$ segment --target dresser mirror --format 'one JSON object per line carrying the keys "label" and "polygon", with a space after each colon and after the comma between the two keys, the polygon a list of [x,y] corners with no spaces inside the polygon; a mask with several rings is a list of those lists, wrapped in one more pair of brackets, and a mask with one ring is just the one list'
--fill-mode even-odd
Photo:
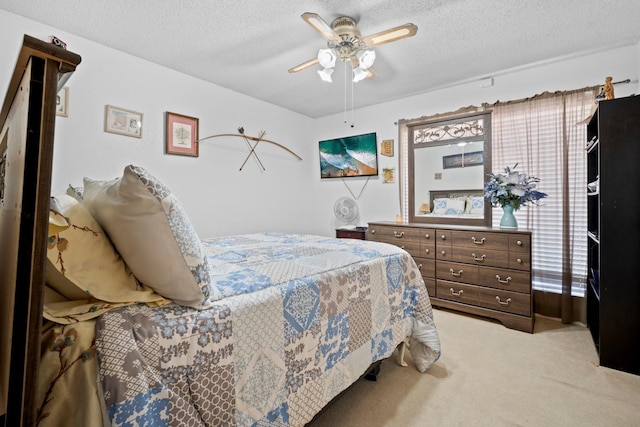
{"label": "dresser mirror", "polygon": [[416,122],[407,126],[409,142],[407,154],[408,158],[408,186],[409,222],[491,226],[491,207],[484,197],[484,185],[491,170],[491,117],[489,111],[453,118]]}

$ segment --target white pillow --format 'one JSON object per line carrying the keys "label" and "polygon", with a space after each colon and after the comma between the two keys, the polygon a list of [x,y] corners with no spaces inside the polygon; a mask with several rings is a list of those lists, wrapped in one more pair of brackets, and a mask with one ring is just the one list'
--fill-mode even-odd
{"label": "white pillow", "polygon": [[212,301],[221,298],[220,294],[211,283],[204,249],[198,236],[181,205],[166,186],[142,168],[131,165],[125,167],[123,177],[110,181],[96,181],[84,178],[84,204],[106,231],[118,251],[138,279],[161,295],[179,304],[200,309],[209,307]]}
{"label": "white pillow", "polygon": [[437,214],[443,215],[462,214],[465,209],[465,199],[447,198],[434,199],[434,208],[432,213]]}
{"label": "white pillow", "polygon": [[469,205],[470,205],[469,212],[471,214],[483,214],[484,212],[484,197],[482,196],[474,196],[470,198]]}

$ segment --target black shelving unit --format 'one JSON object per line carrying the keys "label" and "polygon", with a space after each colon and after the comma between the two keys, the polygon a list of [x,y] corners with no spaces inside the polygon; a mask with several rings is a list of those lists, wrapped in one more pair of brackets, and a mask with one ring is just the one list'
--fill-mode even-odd
{"label": "black shelving unit", "polygon": [[587,126],[588,233],[587,320],[602,366],[640,375],[640,95],[600,102],[596,112]]}

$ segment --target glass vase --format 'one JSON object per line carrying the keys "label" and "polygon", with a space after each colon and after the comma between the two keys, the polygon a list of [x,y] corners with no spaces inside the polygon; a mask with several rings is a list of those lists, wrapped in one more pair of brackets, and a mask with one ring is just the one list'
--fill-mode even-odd
{"label": "glass vase", "polygon": [[507,203],[502,207],[503,211],[503,215],[500,222],[500,228],[512,229],[516,229],[518,227],[516,218],[513,213],[514,209],[512,205]]}

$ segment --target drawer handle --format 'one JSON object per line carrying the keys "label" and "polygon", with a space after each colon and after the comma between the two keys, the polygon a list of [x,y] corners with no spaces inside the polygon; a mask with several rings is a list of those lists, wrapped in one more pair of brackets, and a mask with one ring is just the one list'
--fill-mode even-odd
{"label": "drawer handle", "polygon": [[475,253],[472,253],[472,256],[474,260],[480,262],[484,262],[486,256],[484,253],[481,257],[477,257]]}
{"label": "drawer handle", "polygon": [[453,268],[450,268],[450,271],[452,275],[456,277],[460,277],[462,275],[463,271],[464,270],[460,270],[457,272],[454,271]]}
{"label": "drawer handle", "polygon": [[421,270],[422,270],[422,264],[421,263],[417,265],[418,269]]}
{"label": "drawer handle", "polygon": [[404,235],[404,231],[399,233],[395,231],[394,232],[394,236],[397,238],[402,238]]}
{"label": "drawer handle", "polygon": [[486,239],[484,237],[479,240],[478,240],[474,237],[470,238],[472,239],[473,243],[478,245],[482,245],[484,244]]}
{"label": "drawer handle", "polygon": [[441,253],[443,256],[446,256],[446,251],[444,250],[442,250]]}
{"label": "drawer handle", "polygon": [[463,290],[461,290],[456,293],[453,288],[450,288],[450,291],[452,295],[457,296],[461,296],[463,294]]}
{"label": "drawer handle", "polygon": [[442,234],[444,235],[441,235],[441,239],[444,240],[446,240],[446,235]]}
{"label": "drawer handle", "polygon": [[509,305],[511,302],[512,301],[511,298],[507,298],[504,302],[502,301],[501,300],[499,296],[496,296],[496,300],[497,300],[499,304],[505,305]]}
{"label": "drawer handle", "polygon": [[426,239],[430,239],[430,234],[428,233],[426,233],[425,236]]}
{"label": "drawer handle", "polygon": [[425,251],[426,254],[430,254],[430,249],[428,248],[426,248]]}
{"label": "drawer handle", "polygon": [[509,276],[505,279],[501,279],[500,275],[496,275],[496,278],[500,283],[507,284],[513,279]]}
{"label": "drawer handle", "polygon": [[403,245],[398,247],[400,247],[400,248],[404,250],[405,248]]}
{"label": "drawer handle", "polygon": [[371,234],[375,234],[376,232],[375,228],[374,230],[373,228],[371,231]]}
{"label": "drawer handle", "polygon": [[522,264],[523,263],[522,259],[518,258],[516,259],[517,263]]}
{"label": "drawer handle", "polygon": [[519,246],[522,246],[523,244],[523,242],[519,240],[515,243]]}

